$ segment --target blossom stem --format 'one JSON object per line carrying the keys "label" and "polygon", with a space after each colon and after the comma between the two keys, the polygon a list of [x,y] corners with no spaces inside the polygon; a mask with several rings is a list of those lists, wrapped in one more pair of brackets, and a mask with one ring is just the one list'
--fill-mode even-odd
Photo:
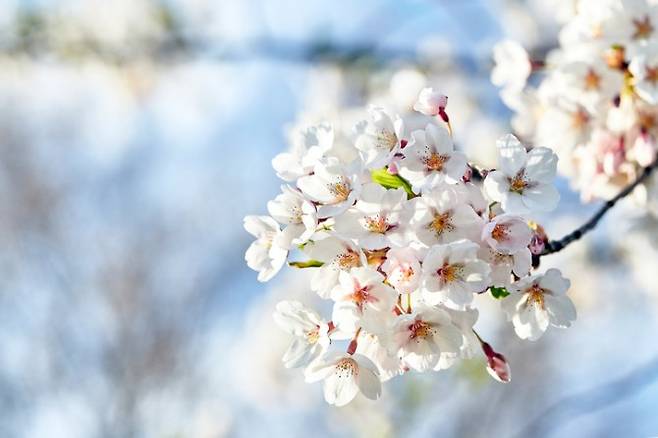
{"label": "blossom stem", "polygon": [[407,294],[407,313],[411,313],[412,311],[411,298],[411,294]]}
{"label": "blossom stem", "polygon": [[643,171],[637,179],[626,187],[614,197],[609,200],[586,222],[580,227],[558,240],[553,240],[546,242],[545,249],[539,256],[532,256],[537,259],[541,256],[552,254],[560,251],[570,244],[580,239],[586,233],[594,229],[607,212],[611,209],[622,199],[631,193],[638,186],[646,181],[650,177],[652,173],[658,166],[658,158],[653,163],[643,169]]}

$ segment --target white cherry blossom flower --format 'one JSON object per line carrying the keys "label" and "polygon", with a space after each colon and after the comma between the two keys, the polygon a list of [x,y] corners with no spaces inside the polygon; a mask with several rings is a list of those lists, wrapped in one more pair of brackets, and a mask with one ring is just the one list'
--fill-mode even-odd
{"label": "white cherry blossom flower", "polygon": [[529,248],[524,248],[513,254],[509,254],[501,253],[488,246],[482,246],[478,253],[479,258],[488,263],[491,269],[490,277],[492,285],[499,287],[509,286],[512,281],[512,273],[519,277],[523,277],[529,274],[532,263],[532,255]]}
{"label": "white cherry blossom flower", "polygon": [[405,367],[395,351],[390,351],[389,329],[387,329],[387,333],[376,335],[362,331],[359,336],[358,341],[358,346],[356,352],[369,358],[378,368],[380,380],[384,382],[405,372]]}
{"label": "white cherry blossom flower", "polygon": [[386,261],[381,265],[381,270],[386,273],[386,280],[399,294],[410,294],[416,291],[420,285],[421,271],[421,266],[415,251],[409,247],[393,248],[388,251],[386,255]]}
{"label": "white cherry blossom flower", "polygon": [[346,405],[354,399],[359,392],[369,399],[376,400],[381,396],[381,383],[376,365],[368,358],[360,354],[348,355],[350,354],[331,353],[314,362],[305,370],[306,382],[311,383],[324,380],[324,396],[327,403],[338,407]]}
{"label": "white cherry blossom flower", "polygon": [[528,247],[532,237],[532,232],[525,219],[519,216],[507,214],[503,214],[495,217],[485,224],[482,230],[482,240],[488,244],[493,249],[498,252],[506,254],[513,254],[523,249]]}
{"label": "white cherry blossom flower", "polygon": [[557,165],[557,156],[548,148],[538,147],[528,152],[518,139],[509,133],[497,142],[500,168],[488,174],[484,182],[484,188],[492,201],[500,202],[504,211],[513,214],[522,214],[531,211],[550,211],[554,209],[559,201],[559,194],[552,183],[555,177]]}
{"label": "white cherry blossom flower", "polygon": [[398,294],[389,286],[383,283],[384,276],[376,270],[366,267],[353,269],[349,272],[342,271],[339,275],[339,284],[331,291],[331,297],[335,302],[332,317],[333,323],[344,333],[354,333],[360,327],[369,332],[377,334],[381,327],[381,323],[392,315],[392,310],[395,305]]}
{"label": "white cherry blossom flower", "polygon": [[293,341],[283,357],[283,361],[286,368],[293,368],[308,365],[328,348],[330,340],[328,335],[329,327],[314,310],[305,307],[302,303],[295,301],[282,301],[277,304],[276,309],[273,316],[276,323],[285,331],[294,336]]}
{"label": "white cherry blossom flower", "polygon": [[332,127],[327,124],[321,124],[319,125],[310,127],[304,130],[295,131],[293,135],[292,147],[290,151],[279,154],[272,161],[272,165],[279,177],[286,181],[294,181],[301,177],[311,173],[315,165],[332,146],[334,141],[334,132]]}
{"label": "white cherry blossom flower", "polygon": [[420,93],[417,100],[413,105],[413,109],[427,116],[436,116],[447,107],[448,100],[447,96],[433,90],[433,88],[423,88]]}
{"label": "white cherry blossom flower", "polygon": [[423,297],[427,303],[432,304],[442,303],[452,308],[461,309],[472,302],[474,293],[483,292],[489,284],[490,267],[477,257],[479,246],[473,242],[466,240],[461,240],[449,244],[432,246],[423,261],[422,287]]}
{"label": "white cherry blossom flower", "polygon": [[268,216],[248,216],[244,218],[244,229],[258,239],[249,246],[244,256],[248,266],[259,273],[258,280],[262,282],[270,280],[281,268],[284,264],[288,255],[288,251],[277,244],[282,238],[282,233],[278,224],[274,219]]}
{"label": "white cherry blossom flower", "polygon": [[366,122],[364,131],[358,137],[355,144],[356,148],[363,154],[365,167],[371,169],[381,168],[389,164],[395,154],[399,151],[404,130],[404,124],[401,118],[397,117],[393,120],[382,108],[373,106],[368,109],[370,116],[370,121]]}
{"label": "white cherry blossom flower", "polygon": [[496,44],[493,49],[493,54],[495,65],[491,74],[491,80],[493,84],[510,90],[519,91],[524,88],[527,80],[530,75],[532,68],[527,52],[518,42],[511,40],[505,40]]}
{"label": "white cherry blossom flower", "polygon": [[445,180],[452,183],[460,181],[466,170],[467,162],[464,154],[455,150],[451,137],[446,129],[429,123],[424,130],[414,131],[411,135],[411,139],[404,149],[404,158],[401,163],[399,173],[411,182],[415,191],[420,191],[437,183]]}
{"label": "white cherry blossom flower", "polygon": [[314,174],[302,177],[297,181],[298,187],[306,196],[320,205],[318,209],[318,218],[324,218],[340,215],[354,204],[359,195],[360,187],[358,164],[350,166],[342,164],[334,156],[323,160],[314,165]]}
{"label": "white cherry blossom flower", "polygon": [[402,189],[388,190],[378,184],[371,183],[363,186],[360,198],[352,208],[336,219],[334,228],[337,233],[345,237],[355,239],[358,245],[366,249],[379,249],[395,245],[400,246],[405,243],[405,234],[411,211],[405,207],[407,200],[407,193]]}
{"label": "white cherry blossom flower", "polygon": [[272,217],[280,223],[287,225],[276,242],[281,247],[288,249],[293,245],[298,245],[308,241],[315,232],[318,224],[317,213],[315,206],[310,202],[298,191],[290,187],[283,185],[281,194],[267,204],[268,211]]}
{"label": "white cherry blossom flower", "polygon": [[463,342],[462,332],[452,323],[449,313],[438,307],[420,306],[410,314],[403,314],[396,319],[393,329],[393,337],[399,356],[408,367],[421,372],[434,368],[438,363],[442,354],[458,355]]}
{"label": "white cherry blossom flower", "polygon": [[357,267],[367,266],[367,260],[362,250],[349,240],[344,239],[339,237],[334,234],[325,235],[323,239],[313,241],[304,246],[304,251],[311,259],[321,261],[324,266],[317,268],[311,279],[311,289],[316,292],[323,298],[329,298],[332,290],[338,284],[339,274],[344,271],[346,272]]}
{"label": "white cherry blossom flower", "polygon": [[576,320],[576,310],[570,298],[566,296],[566,292],[570,286],[570,281],[562,277],[560,271],[552,268],[544,274],[535,275],[523,278],[512,284],[509,289],[510,295],[504,298],[501,304],[508,318],[513,323],[516,334],[522,339],[527,339],[534,341],[540,338],[550,325],[562,328],[570,327],[571,323]]}
{"label": "white cherry blossom flower", "polygon": [[410,222],[410,227],[415,234],[417,240],[424,245],[429,246],[440,243],[449,243],[464,238],[479,240],[483,222],[470,205],[463,203],[458,194],[450,185],[438,185],[432,190],[425,193],[421,197],[410,200],[410,206],[413,210],[413,215]]}

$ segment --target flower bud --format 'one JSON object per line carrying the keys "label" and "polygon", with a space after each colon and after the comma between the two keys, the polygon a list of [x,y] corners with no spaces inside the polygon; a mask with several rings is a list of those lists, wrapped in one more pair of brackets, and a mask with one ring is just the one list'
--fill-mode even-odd
{"label": "flower bud", "polygon": [[496,380],[503,383],[509,383],[511,380],[511,370],[505,358],[502,354],[495,352],[491,346],[487,343],[483,341],[482,346],[483,350],[487,358],[487,372]]}
{"label": "flower bud", "polygon": [[646,133],[642,133],[644,134],[639,135],[635,141],[633,148],[633,152],[636,160],[640,165],[644,167],[648,166],[652,164],[656,158],[657,151],[656,150],[657,145],[655,141],[652,136]]}
{"label": "flower bud", "polygon": [[431,88],[424,88],[420,93],[417,102],[413,105],[414,110],[426,115],[431,116],[442,115],[442,118],[444,118],[443,114],[445,114],[445,109],[447,105],[447,96],[441,94],[435,91]]}

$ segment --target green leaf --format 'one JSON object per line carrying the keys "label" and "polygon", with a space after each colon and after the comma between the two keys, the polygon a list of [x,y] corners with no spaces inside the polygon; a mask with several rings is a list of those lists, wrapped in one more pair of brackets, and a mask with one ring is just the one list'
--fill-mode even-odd
{"label": "green leaf", "polygon": [[407,194],[409,199],[417,196],[413,191],[410,183],[405,179],[398,175],[393,175],[388,172],[387,168],[383,168],[381,169],[373,170],[371,173],[371,177],[374,182],[388,189],[392,189],[403,188]]}
{"label": "green leaf", "polygon": [[303,268],[320,267],[324,265],[324,263],[320,261],[316,260],[310,260],[306,261],[302,261],[288,262],[289,266],[298,268],[303,269]]}
{"label": "green leaf", "polygon": [[504,287],[490,287],[490,291],[493,297],[497,299],[501,299],[506,297],[506,296],[510,295],[510,292]]}

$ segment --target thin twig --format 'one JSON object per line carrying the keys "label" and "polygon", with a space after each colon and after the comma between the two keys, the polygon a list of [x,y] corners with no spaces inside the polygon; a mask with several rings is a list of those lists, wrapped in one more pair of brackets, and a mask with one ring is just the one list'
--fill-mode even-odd
{"label": "thin twig", "polygon": [[617,202],[628,195],[639,185],[646,181],[658,165],[658,158],[652,164],[644,168],[640,176],[634,182],[627,186],[618,194],[613,198],[609,200],[586,222],[580,227],[558,240],[554,240],[547,242],[541,256],[548,255],[560,251],[570,244],[580,239],[586,233],[594,229],[607,212],[615,206]]}

